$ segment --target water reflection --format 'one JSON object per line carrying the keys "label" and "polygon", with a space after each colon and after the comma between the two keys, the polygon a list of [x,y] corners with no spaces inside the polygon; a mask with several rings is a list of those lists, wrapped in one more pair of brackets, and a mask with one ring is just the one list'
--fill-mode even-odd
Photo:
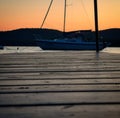
{"label": "water reflection", "polygon": [[105,49],[101,51],[103,52],[112,53],[116,53],[120,54],[120,47],[110,47],[109,48],[105,48]]}

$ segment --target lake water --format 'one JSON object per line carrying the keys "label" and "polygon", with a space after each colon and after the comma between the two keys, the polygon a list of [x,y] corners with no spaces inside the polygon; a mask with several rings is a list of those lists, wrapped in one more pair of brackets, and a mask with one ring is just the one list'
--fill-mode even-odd
{"label": "lake water", "polygon": [[[0,54],[9,53],[26,53],[37,52],[44,51],[39,47],[25,47],[21,46],[23,47],[18,46],[20,47],[14,46],[5,46],[3,50],[0,50]],[[117,48],[109,47],[111,48],[106,48],[102,50],[102,52],[111,53],[116,53],[120,54],[120,48],[119,47]]]}
{"label": "lake water", "polygon": [[0,50],[0,54],[7,53],[27,53],[34,52],[38,52],[42,51],[40,47],[26,47],[20,46],[22,47],[18,46],[20,47],[16,46],[5,46],[3,50]]}
{"label": "lake water", "polygon": [[110,48],[106,48],[101,51],[103,52],[112,53],[116,53],[120,54],[120,47],[108,47]]}

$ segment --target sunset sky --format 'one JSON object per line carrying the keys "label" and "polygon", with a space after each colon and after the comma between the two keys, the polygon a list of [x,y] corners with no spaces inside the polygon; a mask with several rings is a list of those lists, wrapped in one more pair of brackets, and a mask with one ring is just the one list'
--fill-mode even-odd
{"label": "sunset sky", "polygon": [[[38,28],[40,27],[45,14],[48,8],[48,6],[50,2],[50,0],[0,0],[0,31],[13,30],[13,29],[24,28]],[[93,0],[67,0],[67,10],[66,31],[85,29],[90,29],[94,30],[94,21]],[[120,28],[120,0],[98,0],[99,21],[99,29],[118,28]],[[64,0],[54,0],[50,12],[44,25],[43,28],[48,28],[62,30],[63,28],[63,14],[64,4]]]}

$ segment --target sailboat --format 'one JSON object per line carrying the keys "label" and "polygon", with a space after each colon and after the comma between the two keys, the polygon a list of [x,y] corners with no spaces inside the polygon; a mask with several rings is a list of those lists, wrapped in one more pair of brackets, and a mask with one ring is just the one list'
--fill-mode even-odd
{"label": "sailboat", "polygon": [[[95,41],[91,42],[86,41],[85,42],[84,37],[80,32],[76,34],[78,35],[77,36],[71,37],[64,36],[64,38],[56,39],[41,39],[35,35],[37,45],[40,46],[41,49],[46,50],[97,50],[95,49],[99,50],[98,49],[100,50],[106,47],[107,46],[109,45],[105,42],[104,43],[102,42],[96,43]],[[68,0],[65,0],[64,15],[64,33],[65,35],[65,31],[66,15],[66,8],[67,4],[66,1]],[[41,27],[42,27],[48,14],[53,1],[54,0],[51,0],[49,7],[44,19],[42,24]]]}

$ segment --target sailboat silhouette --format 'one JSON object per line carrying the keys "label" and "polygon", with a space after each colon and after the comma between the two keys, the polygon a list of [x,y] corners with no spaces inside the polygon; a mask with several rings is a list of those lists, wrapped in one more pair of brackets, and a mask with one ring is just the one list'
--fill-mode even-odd
{"label": "sailboat silhouette", "polygon": [[[40,39],[36,34],[35,36],[37,45],[44,50],[97,50],[95,51],[100,52],[98,51],[106,47],[107,46],[109,45],[106,42],[102,43],[104,42],[99,42],[98,37],[98,22],[97,7],[97,0],[94,0],[94,4],[95,16],[95,22],[96,38],[96,43],[95,41],[93,42],[89,42],[84,40],[84,36],[79,32],[78,32],[72,37],[70,37],[64,36],[64,38],[58,39],[50,39],[46,40],[48,39],[44,40],[46,39]],[[64,24],[63,31],[65,35],[66,18],[66,12],[67,0],[65,0],[64,5]],[[50,4],[47,11],[43,21],[41,27],[42,28],[49,12],[53,2],[53,0],[51,0]]]}

